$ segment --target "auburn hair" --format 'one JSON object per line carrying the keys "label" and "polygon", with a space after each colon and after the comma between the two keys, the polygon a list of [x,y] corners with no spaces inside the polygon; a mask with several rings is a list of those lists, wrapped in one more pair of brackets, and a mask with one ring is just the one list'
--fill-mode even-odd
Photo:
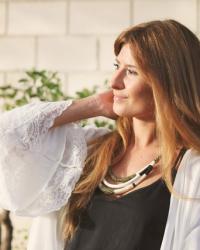
{"label": "auburn hair", "polygon": [[[155,105],[156,131],[160,147],[162,176],[169,190],[173,191],[171,176],[172,165],[174,158],[174,153],[179,146],[193,149],[200,153],[200,42],[195,34],[186,27],[175,20],[165,20],[163,21],[153,21],[141,24],[127,29],[118,36],[114,44],[114,50],[116,57],[124,45],[129,44],[140,71],[152,88]],[[129,144],[134,137],[133,132],[132,119],[124,117],[120,117],[116,122],[116,129],[113,131],[89,143],[89,151],[82,174],[73,191],[68,203],[64,209],[62,225],[62,232],[66,242],[72,239],[75,232],[79,224],[81,214],[86,207],[98,185],[106,174],[109,166],[119,161],[124,155]]]}

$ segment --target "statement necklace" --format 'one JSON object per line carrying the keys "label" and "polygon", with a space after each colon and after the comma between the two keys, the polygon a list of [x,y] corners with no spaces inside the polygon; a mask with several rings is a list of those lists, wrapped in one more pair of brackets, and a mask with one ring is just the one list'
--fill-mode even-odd
{"label": "statement necklace", "polygon": [[115,194],[119,195],[127,192],[134,188],[141,182],[151,173],[154,168],[155,164],[160,160],[160,156],[159,156],[156,158],[151,162],[143,168],[134,174],[127,177],[116,177],[111,170],[108,171],[108,175],[110,178],[114,183],[110,183],[105,177],[99,185],[100,190],[107,194],[112,195],[110,194]]}

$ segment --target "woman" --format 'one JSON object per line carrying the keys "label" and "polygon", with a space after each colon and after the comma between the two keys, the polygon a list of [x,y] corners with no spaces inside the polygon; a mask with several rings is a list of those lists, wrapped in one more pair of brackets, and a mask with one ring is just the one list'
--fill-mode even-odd
{"label": "woman", "polygon": [[[111,91],[76,101],[30,104],[5,113],[1,117],[1,157],[0,205],[6,209],[14,211],[17,215],[34,216],[29,242],[28,250],[136,250],[156,249],[169,250],[196,250],[200,248],[200,156],[200,109],[200,43],[197,37],[184,26],[173,20],[147,22],[130,28],[121,33],[114,43],[116,58],[116,70],[110,83]],[[81,128],[76,121],[97,116],[103,116],[117,119],[115,131],[111,131],[89,127]]]}

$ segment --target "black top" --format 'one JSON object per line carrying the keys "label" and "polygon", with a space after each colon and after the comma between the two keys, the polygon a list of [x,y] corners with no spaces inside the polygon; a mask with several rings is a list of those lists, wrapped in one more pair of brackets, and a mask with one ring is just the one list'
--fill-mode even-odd
{"label": "black top", "polygon": [[[72,241],[68,245],[64,250],[159,250],[161,245],[167,219],[170,201],[170,194],[163,180],[160,179],[147,186],[131,192],[126,195],[116,199],[111,199],[98,188],[96,190],[86,210],[81,217],[81,221],[78,229]],[[174,170],[174,178],[176,172]]]}
{"label": "black top", "polygon": [[66,249],[69,250],[159,250],[163,236],[168,213],[170,198],[170,194],[163,181],[160,178],[159,180],[150,185],[132,192],[115,200],[109,200],[104,193],[97,189],[87,209],[83,215],[79,228],[72,241]]}

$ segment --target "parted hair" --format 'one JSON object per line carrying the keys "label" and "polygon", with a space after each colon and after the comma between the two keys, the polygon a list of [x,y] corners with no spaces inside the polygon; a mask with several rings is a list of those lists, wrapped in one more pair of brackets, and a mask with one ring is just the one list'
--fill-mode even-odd
{"label": "parted hair", "polygon": [[[159,20],[140,24],[129,28],[123,31],[116,39],[114,45],[114,50],[116,57],[124,45],[129,44],[134,57],[142,75],[146,81],[151,86],[154,98],[155,108],[156,132],[160,147],[162,176],[169,190],[173,193],[173,189],[171,176],[174,154],[178,147],[192,148],[200,153],[200,42],[196,35],[183,25],[175,20],[169,20],[159,21]],[[106,174],[109,166],[116,163],[124,156],[131,139],[134,140],[134,132],[131,118],[121,117],[116,122],[116,129],[109,133],[94,140],[89,143],[89,151],[82,174],[73,191],[68,203],[63,211],[62,228],[63,237],[67,242],[72,239],[80,221],[80,217],[90,200],[95,190]]]}

